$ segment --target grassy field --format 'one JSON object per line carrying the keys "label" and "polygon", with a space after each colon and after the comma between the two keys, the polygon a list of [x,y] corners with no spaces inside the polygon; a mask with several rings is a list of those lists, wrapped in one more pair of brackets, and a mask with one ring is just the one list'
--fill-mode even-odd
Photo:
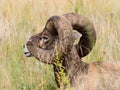
{"label": "grassy field", "polygon": [[54,78],[52,66],[41,63],[35,59],[33,58],[26,58],[23,53],[23,49],[22,47],[25,42],[30,36],[39,32],[42,31],[43,28],[48,18],[54,15],[61,15],[66,13],[71,12],[79,13],[89,18],[94,24],[96,29],[97,35],[97,41],[94,50],[86,57],[82,59],[87,62],[91,62],[101,60],[110,60],[119,61],[120,59],[120,24],[120,0],[0,0],[0,90],[56,90],[56,86]]}

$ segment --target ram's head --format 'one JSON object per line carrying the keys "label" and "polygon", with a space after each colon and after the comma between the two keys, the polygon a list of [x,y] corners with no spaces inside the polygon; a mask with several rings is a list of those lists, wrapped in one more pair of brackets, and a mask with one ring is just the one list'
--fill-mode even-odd
{"label": "ram's head", "polygon": [[47,22],[43,31],[43,32],[40,33],[32,36],[26,43],[24,46],[24,52],[26,56],[33,56],[38,59],[44,62],[52,63],[53,58],[54,60],[55,55],[55,51],[54,46],[57,45],[59,53],[61,54],[70,52],[74,42],[73,30],[75,30],[82,34],[82,36],[83,37],[79,38],[79,41],[75,46],[80,57],[84,57],[84,56],[88,55],[88,54],[92,49],[94,45],[96,40],[96,36],[94,28],[92,24],[87,18],[80,15],[78,14],[71,13],[61,16],[54,16],[50,18]]}

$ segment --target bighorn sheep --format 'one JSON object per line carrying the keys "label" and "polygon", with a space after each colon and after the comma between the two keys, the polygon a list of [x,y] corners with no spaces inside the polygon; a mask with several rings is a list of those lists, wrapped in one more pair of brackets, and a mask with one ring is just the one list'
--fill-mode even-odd
{"label": "bighorn sheep", "polygon": [[[62,67],[64,71],[64,73],[68,76],[68,80],[70,81],[71,88],[77,90],[120,90],[120,84],[119,86],[120,80],[120,65],[119,63],[99,62],[89,63],[91,64],[86,63],[81,60],[81,58],[89,54],[89,53],[92,49],[95,43],[96,39],[96,35],[95,30],[93,25],[87,18],[80,15],[78,14],[70,13],[62,16],[54,16],[50,18],[47,22],[45,27],[42,33],[37,34],[32,36],[27,42],[24,46],[24,53],[29,57],[33,56],[42,62],[50,64],[53,64],[54,70],[55,79],[57,83],[57,86],[60,87],[60,83],[61,83],[58,79],[57,74],[59,74],[60,70],[58,66],[55,64],[56,54],[56,48],[53,46],[57,46],[57,51],[59,52],[59,56],[60,60],[62,63]],[[74,38],[72,34],[73,33],[72,31],[73,29],[78,31],[78,32],[82,34],[82,36],[79,41],[78,44],[74,45]]]}

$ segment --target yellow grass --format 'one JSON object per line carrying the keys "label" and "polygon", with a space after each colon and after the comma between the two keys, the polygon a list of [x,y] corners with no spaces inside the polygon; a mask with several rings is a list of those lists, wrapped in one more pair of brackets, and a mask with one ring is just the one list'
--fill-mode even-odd
{"label": "yellow grass", "polygon": [[90,62],[101,60],[110,60],[119,61],[120,59],[120,24],[120,0],[0,0],[0,90],[57,90],[54,78],[52,66],[41,63],[35,59],[33,58],[26,58],[23,53],[22,46],[27,39],[32,35],[41,31],[42,31],[43,28],[48,18],[54,15],[60,15],[71,12],[75,12],[83,15],[89,18],[94,24],[96,29],[97,35],[97,41],[94,49],[88,56],[84,58],[85,61]]}

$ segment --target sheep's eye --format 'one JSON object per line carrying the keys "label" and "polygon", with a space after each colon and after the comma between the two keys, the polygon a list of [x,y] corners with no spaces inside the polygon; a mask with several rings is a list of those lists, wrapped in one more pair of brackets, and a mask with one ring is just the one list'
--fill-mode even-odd
{"label": "sheep's eye", "polygon": [[41,37],[46,40],[48,40],[48,37],[46,36]]}
{"label": "sheep's eye", "polygon": [[40,37],[40,40],[42,40],[42,37]]}

